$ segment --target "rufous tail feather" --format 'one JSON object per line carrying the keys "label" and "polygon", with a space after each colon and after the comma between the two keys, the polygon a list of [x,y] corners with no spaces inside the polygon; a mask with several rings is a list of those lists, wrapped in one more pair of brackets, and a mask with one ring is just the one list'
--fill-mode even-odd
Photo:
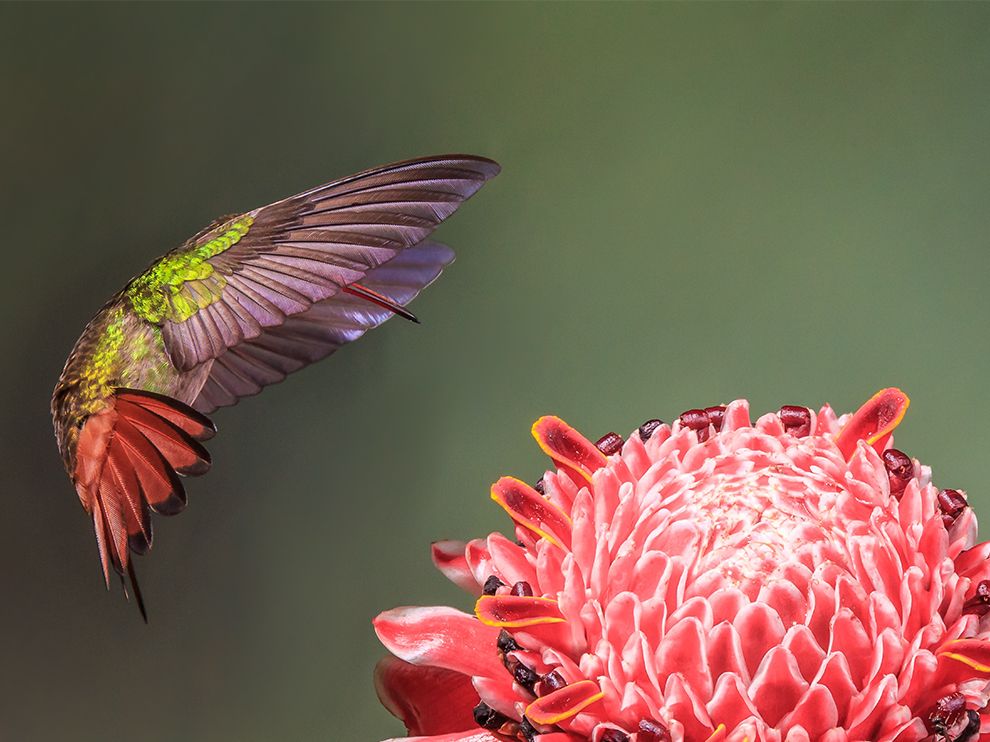
{"label": "rufous tail feather", "polygon": [[168,515],[181,511],[185,505],[185,493],[179,475],[200,475],[210,468],[210,456],[200,442],[213,436],[215,428],[209,419],[178,400],[144,391],[120,388],[115,392],[110,405],[86,420],[80,433],[76,451],[75,481],[84,506],[92,514],[104,576],[109,588],[110,566],[120,576],[126,595],[128,577],[141,615],[147,623],[147,613],[130,554],[145,554],[152,546],[151,512]]}

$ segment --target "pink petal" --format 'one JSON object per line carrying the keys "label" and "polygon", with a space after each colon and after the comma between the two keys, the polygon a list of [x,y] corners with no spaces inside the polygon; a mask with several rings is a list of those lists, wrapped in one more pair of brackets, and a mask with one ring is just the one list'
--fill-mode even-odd
{"label": "pink petal", "polygon": [[602,698],[603,693],[597,684],[589,680],[583,680],[576,683],[568,685],[541,697],[530,703],[526,710],[526,717],[536,724],[554,725],[573,716]]}
{"label": "pink petal", "polygon": [[836,617],[833,623],[831,649],[840,653],[848,659],[852,680],[859,688],[864,684],[869,667],[873,646],[863,626],[852,614],[848,609],[842,609]]}
{"label": "pink petal", "polygon": [[835,443],[848,461],[858,441],[864,441],[880,451],[893,431],[901,421],[910,403],[909,398],[900,390],[893,387],[879,391],[857,411],[836,436]]}
{"label": "pink petal", "polygon": [[381,642],[397,657],[415,665],[430,665],[457,671],[469,675],[492,676],[505,672],[494,650],[499,632],[497,628],[485,625],[472,616],[448,607],[403,607],[384,612],[374,620],[374,628]]}
{"label": "pink petal", "polygon": [[669,677],[665,688],[666,704],[672,716],[683,726],[685,739],[706,739],[715,731],[715,727],[703,703],[683,682],[676,674]]}
{"label": "pink petal", "polygon": [[487,538],[487,549],[491,556],[493,566],[500,577],[509,585],[522,581],[528,582],[532,585],[536,583],[536,573],[534,568],[527,558],[527,550],[510,540],[500,533],[494,533]]}
{"label": "pink petal", "polygon": [[754,677],[749,692],[763,719],[770,725],[776,725],[784,715],[793,710],[808,688],[808,684],[802,677],[796,661],[789,651],[782,647],[774,647],[767,656]]}
{"label": "pink petal", "polygon": [[798,624],[791,627],[784,638],[783,646],[788,649],[797,661],[802,677],[809,682],[814,679],[820,668],[825,657],[825,653],[817,642],[807,626]]}
{"label": "pink petal", "polygon": [[783,625],[777,613],[764,604],[754,603],[744,606],[732,624],[743,639],[742,648],[750,674],[754,674],[770,650],[779,645],[785,633]]}
{"label": "pink petal", "polygon": [[707,706],[710,717],[732,729],[748,718],[759,715],[759,712],[751,700],[743,683],[737,675],[727,672],[719,677],[712,697]]}
{"label": "pink petal", "polygon": [[878,728],[885,718],[892,704],[896,702],[896,679],[891,676],[887,676],[880,682],[868,688],[857,698],[853,700],[849,719],[846,724],[852,738],[857,739],[866,739],[874,737]]}
{"label": "pink petal", "polygon": [[520,700],[511,675],[506,671],[500,676],[489,678],[475,677],[472,682],[477,695],[487,705],[510,718],[518,717],[516,707]]}
{"label": "pink petal", "polygon": [[465,557],[467,565],[473,576],[476,583],[480,585],[484,584],[488,577],[494,574],[494,568],[486,540],[482,539],[473,539],[467,543],[465,551]]}
{"label": "pink petal", "polygon": [[566,621],[561,614],[556,600],[537,596],[491,595],[484,595],[476,602],[475,613],[481,622],[491,627],[506,627],[510,628],[529,627],[541,624],[556,623]]}
{"label": "pink petal", "polygon": [[502,477],[491,488],[491,498],[508,512],[511,518],[518,524],[529,529],[539,536],[548,540],[555,545],[566,548],[570,548],[571,522],[569,517],[525,482],[513,477]]}
{"label": "pink petal", "polygon": [[434,564],[441,573],[456,585],[470,594],[477,595],[481,594],[481,589],[470,568],[465,555],[467,544],[459,541],[440,541],[434,543],[431,548],[431,553]]}
{"label": "pink petal", "polygon": [[375,684],[379,699],[390,712],[404,723],[411,734],[433,735],[465,730],[475,727],[472,710],[478,702],[478,696],[468,676],[450,670],[434,667],[413,665],[392,656],[379,661],[375,671]]}
{"label": "pink petal", "polygon": [[838,725],[838,712],[835,702],[829,689],[820,685],[812,685],[795,708],[782,719],[780,726],[784,728],[800,725],[811,740],[820,738],[827,731]]}
{"label": "pink petal", "polygon": [[685,682],[690,685],[694,692],[701,697],[708,697],[712,694],[713,682],[708,666],[705,635],[703,625],[695,618],[689,618],[674,623],[673,627],[661,643],[657,656],[657,671],[660,676],[668,676],[674,673],[679,673]]}
{"label": "pink petal", "polygon": [[714,627],[708,640],[708,649],[707,654],[712,677],[718,677],[724,673],[731,673],[740,677],[744,684],[748,685],[751,677],[744,654],[742,641],[738,632],[732,624],[726,622]]}
{"label": "pink petal", "polygon": [[836,705],[840,720],[845,720],[853,697],[858,691],[850,675],[848,663],[843,655],[834,653],[827,657],[824,664],[820,676],[815,680],[822,685],[829,688]]}
{"label": "pink petal", "polygon": [[807,598],[791,582],[781,581],[775,581],[760,590],[758,600],[765,603],[777,613],[784,627],[789,627],[804,620],[807,614],[808,606]]}
{"label": "pink petal", "polygon": [[539,419],[532,427],[532,434],[544,452],[563,468],[576,473],[579,477],[590,481],[592,473],[606,465],[607,459],[594,445],[561,419],[553,416],[546,416]]}

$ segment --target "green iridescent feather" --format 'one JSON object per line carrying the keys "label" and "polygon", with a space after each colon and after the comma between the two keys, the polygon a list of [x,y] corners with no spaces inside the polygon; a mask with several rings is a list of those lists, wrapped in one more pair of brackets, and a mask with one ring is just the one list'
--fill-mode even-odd
{"label": "green iridescent feather", "polygon": [[83,367],[79,375],[79,388],[84,408],[89,409],[98,400],[102,400],[110,392],[109,381],[119,363],[118,355],[125,338],[125,325],[126,317],[123,307],[118,306],[108,318],[106,326],[93,351],[90,362]]}
{"label": "green iridescent feather", "polygon": [[252,216],[242,216],[215,229],[211,234],[220,234],[197,245],[167,255],[146,272],[132,281],[124,293],[136,314],[148,322],[159,324],[165,321],[183,322],[200,310],[220,300],[227,279],[216,272],[209,259],[227,250],[241,240],[255,221]]}

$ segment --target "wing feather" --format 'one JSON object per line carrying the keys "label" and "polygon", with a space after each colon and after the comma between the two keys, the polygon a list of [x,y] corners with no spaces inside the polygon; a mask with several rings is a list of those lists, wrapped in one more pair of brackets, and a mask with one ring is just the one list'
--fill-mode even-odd
{"label": "wing feather", "polygon": [[263,334],[261,328],[271,328],[340,293],[342,288],[364,280],[367,274],[423,240],[500,169],[494,161],[467,155],[449,155],[408,161],[380,167],[314,188],[295,196],[218,223],[160,261],[125,289],[135,310],[147,320],[161,324],[167,351],[180,371],[187,371]]}
{"label": "wing feather", "polygon": [[236,345],[244,340],[244,332],[231,304],[236,304],[236,302],[218,302],[214,310],[211,314],[212,319],[219,330],[224,344],[224,348]]}
{"label": "wing feather", "polygon": [[[391,311],[350,294],[340,293],[313,304],[307,311],[287,317],[283,324],[265,328],[262,334],[228,350],[213,361],[209,376],[193,406],[202,412],[208,413],[217,408],[234,404],[240,398],[257,394],[264,387],[281,381],[289,374],[305,366],[320,360],[393,316]],[[388,296],[399,305],[405,306],[453,260],[453,252],[443,244],[424,242],[403,251],[390,261],[368,272],[360,285]]]}
{"label": "wing feather", "polygon": [[[273,326],[281,323],[285,319],[285,315],[273,304],[252,289],[249,281],[240,276],[234,276],[228,280],[228,289],[232,290],[235,299],[254,319],[260,328]],[[163,329],[167,331],[171,326],[178,326],[185,323],[170,323]]]}

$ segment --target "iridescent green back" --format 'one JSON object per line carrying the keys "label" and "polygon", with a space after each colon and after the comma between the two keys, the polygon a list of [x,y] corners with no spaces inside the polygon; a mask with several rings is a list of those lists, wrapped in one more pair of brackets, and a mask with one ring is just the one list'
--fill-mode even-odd
{"label": "iridescent green back", "polygon": [[182,322],[200,310],[219,300],[227,281],[208,260],[224,252],[241,240],[250,228],[254,220],[251,215],[243,215],[223,223],[206,233],[200,239],[166,255],[144,273],[132,280],[123,293],[136,314],[146,321],[157,324],[165,321]]}

